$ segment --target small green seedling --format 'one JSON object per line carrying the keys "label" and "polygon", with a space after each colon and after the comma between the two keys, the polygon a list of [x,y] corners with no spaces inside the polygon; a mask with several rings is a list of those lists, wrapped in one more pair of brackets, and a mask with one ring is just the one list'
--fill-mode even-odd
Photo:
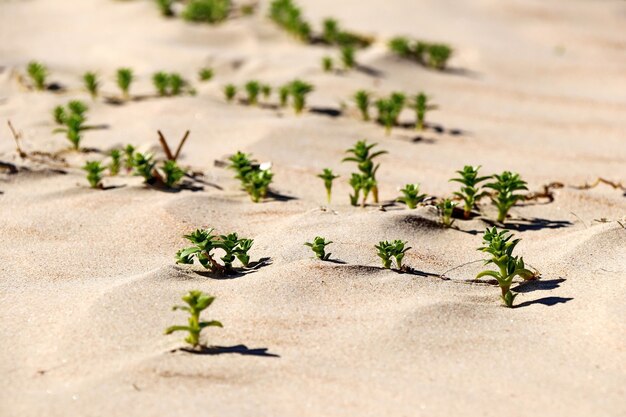
{"label": "small green seedling", "polygon": [[119,174],[121,167],[121,160],[122,154],[121,150],[117,149],[113,149],[110,153],[109,156],[111,157],[111,161],[108,166],[109,172],[111,176],[116,176]]}
{"label": "small green seedling", "polygon": [[[213,229],[198,229],[189,235],[183,236],[193,244],[193,246],[179,250],[176,255],[177,264],[193,264],[195,259],[205,268],[217,273],[228,273],[233,271],[233,262],[237,259],[241,262],[244,267],[248,266],[250,258],[248,252],[251,248],[253,244],[253,240],[249,239],[239,239],[236,233],[218,236],[213,234]],[[225,253],[220,258],[224,263],[224,265],[220,264],[214,257],[219,256],[213,252],[218,249],[222,250]]]}
{"label": "small green seedling", "polygon": [[99,161],[89,161],[82,167],[87,173],[87,179],[92,189],[93,188],[102,188],[102,173],[106,168],[102,166]]}
{"label": "small green seedling", "polygon": [[332,170],[328,168],[324,168],[322,173],[317,175],[317,176],[323,180],[327,195],[327,200],[330,205],[331,199],[332,187],[334,179],[339,178],[339,175],[335,175]]}
{"label": "small green seedling", "polygon": [[311,39],[311,25],[301,17],[302,14],[300,8],[294,5],[293,0],[273,0],[270,5],[270,11],[269,16],[274,22],[300,40],[308,43]]}
{"label": "small green seedling", "polygon": [[180,95],[183,91],[183,89],[187,84],[186,80],[178,73],[171,73],[169,76],[169,82],[170,94],[174,96]]}
{"label": "small green seedling", "polygon": [[495,181],[487,184],[485,184],[485,188],[493,189],[497,194],[491,198],[498,209],[498,216],[497,221],[502,222],[504,221],[511,207],[513,207],[517,201],[524,199],[524,196],[520,194],[515,194],[516,191],[527,190],[526,182],[522,180],[518,174],[506,171],[499,175],[494,175]]}
{"label": "small green seedling", "polygon": [[523,259],[512,255],[515,246],[519,243],[520,239],[511,240],[513,236],[508,230],[499,231],[494,227],[491,229],[487,228],[483,236],[483,246],[477,250],[488,253],[492,256],[485,261],[485,265],[492,264],[498,267],[499,271],[487,270],[480,272],[476,277],[476,279],[488,276],[495,278],[500,286],[502,293],[501,297],[504,303],[508,307],[512,307],[516,295],[509,290],[516,275],[525,280],[531,280],[536,278],[536,274],[525,268]]}
{"label": "small green seedling", "polygon": [[117,74],[116,78],[117,84],[121,91],[123,96],[124,100],[128,100],[130,97],[129,93],[131,84],[134,78],[133,70],[129,68],[121,68],[117,70]]}
{"label": "small green seedling", "polygon": [[86,72],[83,76],[83,81],[86,89],[91,96],[92,100],[94,100],[97,98],[100,84],[97,77],[97,74],[93,72]]}
{"label": "small green seedling", "polygon": [[337,20],[331,18],[327,18],[323,20],[323,32],[322,36],[325,41],[329,44],[334,44],[337,42],[338,36],[340,32],[339,25]]}
{"label": "small green seedling", "polygon": [[425,124],[425,118],[427,111],[435,109],[436,107],[428,104],[428,98],[425,94],[421,92],[414,98],[413,107],[415,111],[416,115],[416,125],[415,123],[416,130],[424,130]]}
{"label": "small green seedling", "polygon": [[185,175],[185,171],[180,168],[175,161],[171,160],[166,160],[163,164],[161,169],[164,175],[163,180],[165,186],[169,188],[175,187]]}
{"label": "small green seedling", "polygon": [[452,217],[454,209],[458,203],[454,202],[449,199],[445,199],[439,203],[437,207],[440,213],[442,223],[444,227],[451,227],[454,221]]}
{"label": "small green seedling", "polygon": [[258,102],[258,96],[261,90],[261,84],[257,81],[252,80],[254,81],[250,81],[245,84],[245,88],[247,95],[247,100],[249,105],[256,105]]}
{"label": "small green seedling", "polygon": [[125,166],[126,169],[128,173],[129,172],[133,169],[134,165],[134,158],[135,148],[133,145],[129,144],[124,148]]}
{"label": "small green seedling", "polygon": [[153,158],[153,154],[136,152],[133,155],[133,167],[135,171],[134,174],[135,175],[143,177],[145,183],[151,185],[155,183],[157,179],[155,173],[155,169],[156,163]]}
{"label": "small green seedling", "polygon": [[390,40],[388,44],[389,49],[401,57],[406,58],[410,58],[413,52],[410,45],[410,41],[404,37],[395,37]]}
{"label": "small green seedling", "polygon": [[367,91],[363,90],[359,90],[354,94],[354,99],[364,121],[370,121],[369,111],[370,99],[370,95]]}
{"label": "small green seedling", "polygon": [[306,242],[305,245],[310,247],[315,254],[318,259],[325,261],[329,259],[332,253],[325,253],[325,247],[334,242],[330,241],[326,241],[326,239],[318,236],[314,238],[313,242]]}
{"label": "small green seedling", "polygon": [[480,199],[488,193],[481,191],[480,183],[492,177],[488,176],[479,177],[478,173],[480,166],[475,167],[467,165],[461,170],[456,172],[461,176],[458,178],[454,178],[450,180],[461,183],[461,190],[453,193],[464,201],[464,218],[469,219],[472,210]]}
{"label": "small green seedling", "polygon": [[376,105],[378,112],[378,122],[384,125],[385,127],[386,134],[389,135],[392,127],[398,124],[399,117],[405,105],[406,97],[403,93],[397,92],[393,92],[388,99],[380,99],[376,101]]}
{"label": "small green seedling", "polygon": [[428,63],[432,68],[439,70],[443,70],[447,67],[447,62],[454,51],[448,45],[442,44],[430,44],[427,49],[429,58]]}
{"label": "small green seedling", "polygon": [[360,174],[352,173],[349,181],[349,185],[353,188],[353,193],[349,195],[350,199],[350,204],[353,206],[358,206],[358,201],[360,197],[360,193],[363,187],[363,181],[364,177]]}
{"label": "small green seedling", "polygon": [[393,259],[395,259],[398,270],[403,270],[402,261],[405,254],[412,247],[406,247],[407,242],[399,240],[395,240],[391,242],[385,241],[378,242],[380,243],[374,247],[378,250],[377,255],[382,259],[383,266],[386,270],[391,268]]}
{"label": "small green seedling", "polygon": [[68,103],[67,108],[60,106],[55,107],[53,114],[55,119],[55,122],[64,126],[64,127],[54,129],[52,133],[65,133],[67,138],[72,145],[73,149],[79,149],[82,138],[82,132],[88,128],[84,124],[86,120],[85,114],[88,108],[82,101],[74,100]]}
{"label": "small green seedling", "polygon": [[341,57],[341,61],[343,65],[344,69],[352,69],[356,66],[355,49],[352,45],[347,45],[342,47],[340,51]]}
{"label": "small green seedling", "polygon": [[425,198],[427,194],[419,194],[419,184],[406,184],[404,188],[400,190],[403,195],[396,200],[402,202],[407,205],[408,209],[415,209],[418,203],[422,202]]}
{"label": "small green seedling", "polygon": [[261,87],[261,93],[266,101],[270,98],[272,90],[272,88],[271,86],[267,84],[263,84]]}
{"label": "small green seedling", "polygon": [[200,321],[200,314],[214,302],[215,298],[197,290],[194,290],[189,292],[181,299],[188,305],[184,306],[174,306],[172,310],[182,310],[189,313],[188,323],[186,326],[180,325],[169,326],[165,331],[165,334],[168,335],[178,331],[183,331],[188,333],[185,342],[196,348],[204,346],[200,341],[200,335],[202,330],[208,327],[223,327],[222,323],[214,320],[210,321]]}
{"label": "small green seedling", "polygon": [[242,187],[250,196],[253,202],[257,202],[266,197],[274,175],[271,171],[271,166],[260,165],[254,161],[250,159],[250,155],[238,152],[229,158],[231,162],[229,168],[234,170],[236,174],[235,178],[240,180]]}
{"label": "small green seedling", "polygon": [[174,0],[155,0],[155,2],[162,16],[166,17],[170,17],[174,16],[173,6]]}
{"label": "small green seedling", "polygon": [[417,40],[413,43],[406,38],[402,37],[396,37],[391,40],[388,45],[390,50],[397,55],[403,58],[412,60],[422,65],[428,66],[434,69],[441,70],[445,69],[448,61],[453,52],[452,48],[447,45],[439,43],[431,43]]}
{"label": "small green seedling", "polygon": [[224,87],[224,94],[227,102],[232,102],[234,98],[237,93],[237,88],[234,84],[229,84]]}
{"label": "small green seedling", "polygon": [[[363,180],[371,179],[371,181],[367,181],[372,187],[372,192],[375,204],[378,203],[378,188],[376,180],[376,173],[380,165],[373,162],[374,158],[387,153],[387,151],[379,151],[371,153],[369,152],[378,144],[374,143],[369,145],[366,141],[359,141],[351,148],[345,152],[353,155],[343,159],[342,162],[356,162],[359,170],[364,176]],[[363,187],[363,181],[361,181],[361,190]],[[365,204],[365,199],[362,203]]]}
{"label": "small green seedling", "polygon": [[221,22],[227,19],[231,9],[231,0],[189,0],[182,14],[183,19],[193,22],[200,22],[213,24]]}
{"label": "small green seedling", "polygon": [[170,82],[169,75],[166,73],[161,71],[154,74],[152,78],[153,83],[156,89],[159,96],[165,96],[168,94],[169,80]]}
{"label": "small green seedling", "polygon": [[44,90],[46,87],[46,79],[48,74],[48,70],[44,65],[40,63],[35,61],[31,61],[27,67],[27,72],[29,76],[33,82],[36,89],[39,90]]}
{"label": "small green seedling", "polygon": [[281,107],[287,107],[288,103],[289,96],[291,93],[291,86],[289,85],[284,85],[279,88],[279,102]]}
{"label": "small green seedling", "polygon": [[201,68],[198,73],[198,77],[200,81],[205,82],[209,81],[213,78],[214,74],[214,73],[213,69],[209,68]]}
{"label": "small green seedling", "polygon": [[370,192],[374,192],[372,191],[376,189],[377,183],[375,179],[371,177],[363,175],[361,183],[361,189],[363,193],[363,197],[361,205],[361,207],[365,207],[366,206],[366,202],[369,196]]}
{"label": "small green seedling", "polygon": [[323,58],[322,56],[322,68],[324,72],[332,72],[334,67],[333,59],[332,58],[328,56],[324,56]]}
{"label": "small green seedling", "polygon": [[300,80],[293,80],[290,85],[291,94],[293,98],[293,107],[296,114],[301,114],[306,104],[306,96],[314,90],[314,88],[311,84],[304,82]]}

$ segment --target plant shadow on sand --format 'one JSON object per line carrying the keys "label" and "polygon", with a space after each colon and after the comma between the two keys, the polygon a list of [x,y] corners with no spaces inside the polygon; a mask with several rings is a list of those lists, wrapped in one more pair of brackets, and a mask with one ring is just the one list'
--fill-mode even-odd
{"label": "plant shadow on sand", "polygon": [[[530,293],[536,291],[549,291],[560,287],[560,284],[567,280],[563,278],[555,278],[557,279],[541,280],[536,280],[523,282],[517,285],[513,290],[519,293]],[[571,297],[566,297],[550,296],[548,297],[544,297],[533,300],[524,301],[513,308],[520,308],[529,306],[535,304],[540,304],[546,306],[553,306],[557,304],[563,304],[574,299]]]}
{"label": "plant shadow on sand", "polygon": [[238,354],[244,356],[250,356],[267,357],[280,358],[280,355],[268,352],[269,348],[254,348],[250,349],[246,345],[240,344],[241,345],[227,346],[215,346],[203,347],[196,349],[185,347],[175,349],[170,351],[171,353],[182,352],[198,355],[210,355],[233,354]]}
{"label": "plant shadow on sand", "polygon": [[510,222],[506,221],[502,224],[496,222],[492,220],[482,218],[483,221],[491,226],[504,227],[509,230],[521,232],[528,231],[536,231],[546,229],[557,229],[572,226],[572,222],[565,220],[552,220],[540,218],[520,218]]}
{"label": "plant shadow on sand", "polygon": [[268,190],[267,194],[267,198],[277,201],[286,202],[286,201],[297,200],[297,197],[290,196],[282,194],[278,192],[270,190]]}
{"label": "plant shadow on sand", "polygon": [[271,265],[271,258],[267,257],[258,259],[258,261],[250,262],[248,268],[236,268],[231,272],[227,274],[220,273],[216,272],[206,271],[193,271],[193,273],[204,277],[213,279],[218,280],[228,280],[240,278],[254,273],[261,268]]}
{"label": "plant shadow on sand", "polygon": [[566,303],[574,299],[571,297],[561,297],[551,296],[549,297],[545,297],[538,299],[534,300],[526,301],[514,306],[513,308],[520,308],[529,306],[535,304],[541,304],[549,307],[558,304]]}

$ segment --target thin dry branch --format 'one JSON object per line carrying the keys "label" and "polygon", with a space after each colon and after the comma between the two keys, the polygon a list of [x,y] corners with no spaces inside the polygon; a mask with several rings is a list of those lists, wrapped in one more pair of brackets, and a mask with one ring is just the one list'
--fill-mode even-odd
{"label": "thin dry branch", "polygon": [[174,155],[174,160],[175,162],[178,158],[186,141],[189,136],[190,132],[188,129],[185,133],[178,146],[175,154]]}
{"label": "thin dry branch", "polygon": [[164,136],[160,130],[158,129],[159,141],[163,149],[167,159],[173,161],[177,161],[178,158],[186,141],[189,136],[190,132],[189,130],[186,131],[183,137],[180,141],[175,153],[173,154]]}
{"label": "thin dry branch", "polygon": [[593,183],[586,183],[582,185],[576,186],[572,186],[572,188],[583,190],[594,188],[600,184],[605,184],[610,186],[615,189],[620,189],[626,192],[626,186],[620,182],[616,182],[605,179],[599,176]]}
{"label": "thin dry branch", "polygon": [[22,150],[20,142],[21,142],[22,134],[21,132],[16,131],[10,120],[7,120],[7,123],[15,141],[16,145],[16,149],[20,157],[24,158],[28,155]]}
{"label": "thin dry branch", "polygon": [[560,182],[551,182],[553,183],[546,184],[542,186],[542,190],[540,191],[529,193],[524,197],[526,201],[536,200],[544,198],[549,199],[549,203],[554,201],[554,193],[551,191],[554,189],[559,189],[564,187],[564,184]]}

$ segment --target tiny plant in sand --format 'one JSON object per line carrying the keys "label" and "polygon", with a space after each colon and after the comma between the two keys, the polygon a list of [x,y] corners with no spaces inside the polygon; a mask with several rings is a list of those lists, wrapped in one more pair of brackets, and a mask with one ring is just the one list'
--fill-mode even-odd
{"label": "tiny plant in sand", "polygon": [[83,80],[85,88],[91,96],[92,100],[94,100],[97,98],[99,89],[99,82],[96,73],[92,72],[86,72],[83,76]]}
{"label": "tiny plant in sand", "polygon": [[323,33],[322,35],[324,40],[329,44],[336,44],[340,31],[338,21],[332,18],[327,18],[322,21],[323,27]]}
{"label": "tiny plant in sand", "polygon": [[53,133],[65,133],[67,138],[72,145],[73,149],[79,149],[82,138],[82,132],[88,128],[84,124],[86,120],[85,114],[88,108],[83,102],[76,100],[68,102],[67,108],[60,106],[55,107],[53,114],[56,122],[64,126],[53,130]]}
{"label": "tiny plant in sand", "polygon": [[330,72],[332,71],[334,66],[332,58],[328,56],[324,56],[323,58],[322,56],[322,68],[324,72]]}
{"label": "tiny plant in sand", "polygon": [[200,316],[202,312],[206,309],[214,302],[215,298],[197,290],[192,290],[181,298],[188,305],[182,306],[174,306],[172,310],[182,310],[189,313],[188,325],[176,325],[168,327],[165,331],[166,336],[178,331],[187,332],[186,342],[194,348],[205,346],[200,342],[200,335],[203,329],[210,327],[223,327],[222,323],[214,320],[210,321],[201,321]]}
{"label": "tiny plant in sand", "polygon": [[190,0],[187,4],[182,14],[183,19],[194,22],[201,22],[213,24],[224,21],[229,15],[231,8],[231,0]]}
{"label": "tiny plant in sand", "polygon": [[109,155],[111,159],[111,161],[108,166],[109,172],[111,176],[116,176],[119,174],[121,167],[121,163],[122,151],[118,149],[113,149],[110,153]]}
{"label": "tiny plant in sand", "polygon": [[[353,155],[343,159],[342,162],[355,162],[363,177],[359,189],[366,191],[367,187],[371,186],[371,189],[375,203],[378,203],[378,189],[376,179],[376,173],[380,165],[373,162],[373,159],[388,152],[383,150],[382,151],[370,152],[378,144],[374,143],[369,145],[366,141],[358,141],[354,146],[345,152]],[[365,197],[362,203],[365,204]]]}
{"label": "tiny plant in sand", "polygon": [[517,191],[527,190],[526,182],[522,180],[518,174],[506,171],[501,174],[492,176],[495,180],[495,181],[485,184],[485,188],[493,189],[496,193],[491,199],[498,209],[498,216],[497,221],[502,222],[504,221],[511,207],[513,207],[517,201],[524,199],[523,195],[514,193]]}
{"label": "tiny plant in sand", "polygon": [[175,187],[185,175],[185,171],[180,168],[175,161],[171,160],[166,160],[163,164],[161,169],[164,175],[163,180],[164,185],[169,188]]}
{"label": "tiny plant in sand", "polygon": [[122,93],[123,98],[127,101],[130,97],[129,92],[130,91],[130,87],[134,78],[132,69],[128,68],[121,68],[117,70],[116,77],[116,82]]}
{"label": "tiny plant in sand", "polygon": [[247,98],[248,104],[252,105],[256,105],[258,102],[258,96],[261,91],[261,84],[257,81],[252,80],[254,81],[250,81],[245,84],[245,89],[247,94]]}
{"label": "tiny plant in sand", "polygon": [[293,100],[293,107],[296,114],[301,114],[306,104],[306,96],[314,90],[314,87],[310,84],[300,80],[293,80],[290,85],[290,90]]}
{"label": "tiny plant in sand", "polygon": [[128,172],[129,172],[133,169],[134,165],[134,158],[135,148],[133,145],[129,144],[124,148],[125,167],[127,171]]}
{"label": "tiny plant in sand", "polygon": [[311,29],[310,24],[301,17],[301,9],[295,5],[292,0],[273,0],[270,5],[270,9],[269,16],[274,22],[300,40],[305,42],[309,42],[311,38]]}
{"label": "tiny plant in sand", "polygon": [[241,152],[238,152],[229,159],[232,165],[228,166],[236,172],[235,178],[240,180],[242,187],[250,196],[253,202],[257,202],[266,197],[274,175],[271,171],[271,166],[261,165],[250,159],[250,155],[245,154]]}
{"label": "tiny plant in sand", "polygon": [[46,79],[48,74],[48,70],[44,65],[40,63],[35,61],[31,61],[27,67],[27,72],[37,90],[44,90],[46,86]]}
{"label": "tiny plant in sand", "polygon": [[376,105],[378,112],[378,122],[385,126],[386,135],[390,133],[392,127],[398,124],[398,120],[406,101],[406,97],[404,94],[397,92],[393,92],[388,99],[380,99],[376,101]]}
{"label": "tiny plant in sand", "polygon": [[434,106],[428,104],[428,98],[425,93],[420,93],[416,95],[412,104],[416,114],[416,125],[415,123],[416,130],[424,130],[425,124],[424,124],[427,111],[431,110],[435,108]]}
{"label": "tiny plant in sand", "polygon": [[166,73],[161,71],[154,74],[152,78],[153,83],[157,92],[159,96],[165,96],[168,94],[169,80],[169,75]]}
{"label": "tiny plant in sand", "polygon": [[87,173],[87,179],[92,189],[93,188],[102,188],[102,173],[106,168],[102,166],[99,161],[89,161],[82,167]]}
{"label": "tiny plant in sand", "polygon": [[224,95],[226,99],[227,102],[232,102],[234,98],[237,93],[237,88],[234,84],[229,84],[224,87]]}
{"label": "tiny plant in sand", "polygon": [[385,241],[378,242],[380,243],[374,247],[378,250],[377,255],[381,258],[384,269],[390,269],[392,265],[392,262],[395,258],[397,269],[402,270],[403,268],[402,263],[405,253],[412,248],[405,245],[408,243],[400,240],[395,240],[391,242]]}
{"label": "tiny plant in sand", "polygon": [[325,253],[325,247],[334,242],[330,241],[326,241],[326,239],[318,236],[313,239],[313,242],[306,242],[305,245],[310,247],[315,254],[318,259],[325,261],[329,259],[332,253]]}
{"label": "tiny plant in sand", "polygon": [[456,207],[457,203],[449,199],[445,199],[437,205],[441,218],[441,221],[444,227],[451,227],[455,219],[452,219],[452,215],[455,207]]}
{"label": "tiny plant in sand", "polygon": [[341,61],[345,69],[352,69],[356,66],[355,49],[352,45],[345,45],[347,46],[342,46],[340,51]]}
{"label": "tiny plant in sand", "polygon": [[261,93],[266,101],[270,98],[272,90],[272,88],[271,86],[267,84],[263,84],[262,86],[261,84]]}
{"label": "tiny plant in sand", "polygon": [[214,74],[214,73],[213,69],[209,68],[201,68],[198,73],[198,77],[200,81],[205,82],[209,81],[213,78]]}
{"label": "tiny plant in sand", "polygon": [[411,47],[410,42],[407,38],[403,37],[395,37],[390,40],[388,44],[390,50],[399,56],[405,58],[410,58],[414,52]]}
{"label": "tiny plant in sand", "polygon": [[287,107],[288,103],[289,96],[291,93],[291,86],[289,85],[284,85],[279,88],[278,92],[279,96],[279,103],[282,108]]}
{"label": "tiny plant in sand", "polygon": [[419,184],[406,184],[405,187],[400,190],[403,195],[396,200],[403,203],[410,209],[415,209],[418,203],[422,202],[425,198],[427,194],[419,194]]}
{"label": "tiny plant in sand", "polygon": [[494,227],[491,229],[487,228],[483,236],[483,246],[477,250],[490,254],[490,258],[485,261],[485,265],[494,264],[498,269],[498,271],[486,270],[479,273],[476,278],[481,278],[487,276],[495,278],[500,286],[502,293],[501,297],[504,303],[508,307],[512,307],[515,298],[517,294],[513,294],[510,290],[514,277],[519,276],[525,280],[530,280],[536,278],[536,275],[531,271],[525,268],[524,262],[522,257],[513,256],[512,252],[521,239],[511,240],[513,236],[507,230],[499,231]]}
{"label": "tiny plant in sand", "polygon": [[156,182],[155,170],[156,163],[153,158],[153,154],[136,152],[133,155],[133,161],[134,175],[143,177],[145,183],[151,185]]}
{"label": "tiny plant in sand", "polygon": [[435,69],[439,70],[443,70],[447,67],[447,62],[452,54],[453,50],[448,45],[442,44],[430,44],[427,49],[428,55],[428,62],[429,66]]}
{"label": "tiny plant in sand", "polygon": [[475,167],[467,165],[462,170],[456,171],[460,177],[451,179],[450,181],[454,181],[459,183],[462,185],[460,191],[454,192],[455,195],[463,200],[464,204],[464,218],[469,219],[472,210],[480,199],[488,193],[481,191],[480,183],[492,177],[488,176],[479,177],[478,173],[480,166]]}
{"label": "tiny plant in sand", "polygon": [[172,7],[174,2],[174,0],[155,0],[155,2],[162,16],[166,17],[170,17],[174,16],[174,12]]}
{"label": "tiny plant in sand", "polygon": [[327,195],[327,200],[329,204],[331,200],[332,187],[334,179],[339,178],[339,175],[335,175],[332,170],[328,168],[324,168],[322,173],[317,175],[317,176],[323,180]]}
{"label": "tiny plant in sand", "polygon": [[349,195],[350,201],[351,206],[358,206],[358,202],[362,188],[363,182],[363,176],[356,173],[352,173],[348,184],[353,188],[353,193]]}
{"label": "tiny plant in sand", "polygon": [[[183,90],[187,85],[187,81],[178,73],[171,73],[169,76],[169,91],[170,95],[175,96],[182,94]],[[191,91],[189,92],[194,94]]]}
{"label": "tiny plant in sand", "polygon": [[363,120],[367,122],[370,118],[369,113],[370,98],[370,94],[364,90],[360,90],[355,93],[354,98],[356,104],[361,114]]}
{"label": "tiny plant in sand", "polygon": [[174,73],[169,74],[161,71],[154,74],[152,78],[154,86],[159,96],[165,96],[169,95],[174,96],[179,95],[183,92],[183,88],[187,86],[187,82],[180,74]]}
{"label": "tiny plant in sand", "polygon": [[[212,229],[198,229],[189,235],[183,236],[192,243],[191,247],[185,248],[178,251],[176,255],[177,263],[182,264],[193,264],[195,259],[205,268],[213,272],[224,273],[232,272],[233,268],[233,262],[237,259],[241,262],[244,267],[248,266],[250,258],[248,253],[253,244],[253,240],[249,239],[240,239],[236,233],[232,233],[227,235],[215,235]],[[220,249],[224,254],[220,257],[224,265],[218,263],[215,257],[218,256],[214,251]]]}
{"label": "tiny plant in sand", "polygon": [[390,51],[403,58],[412,60],[422,65],[428,66],[434,69],[443,70],[447,67],[447,63],[454,50],[449,45],[438,43],[432,43],[421,41],[412,42],[408,39],[403,37],[394,37],[388,44]]}

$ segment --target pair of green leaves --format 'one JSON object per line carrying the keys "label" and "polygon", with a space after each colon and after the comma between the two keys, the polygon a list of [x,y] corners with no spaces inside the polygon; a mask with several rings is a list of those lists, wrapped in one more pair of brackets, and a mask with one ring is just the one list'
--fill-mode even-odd
{"label": "pair of green leaves", "polygon": [[398,240],[390,241],[381,241],[378,245],[374,245],[377,250],[377,254],[382,260],[383,267],[387,269],[391,268],[393,259],[395,259],[396,263],[398,269],[402,270],[402,261],[406,252],[412,248],[405,245],[409,242]]}

